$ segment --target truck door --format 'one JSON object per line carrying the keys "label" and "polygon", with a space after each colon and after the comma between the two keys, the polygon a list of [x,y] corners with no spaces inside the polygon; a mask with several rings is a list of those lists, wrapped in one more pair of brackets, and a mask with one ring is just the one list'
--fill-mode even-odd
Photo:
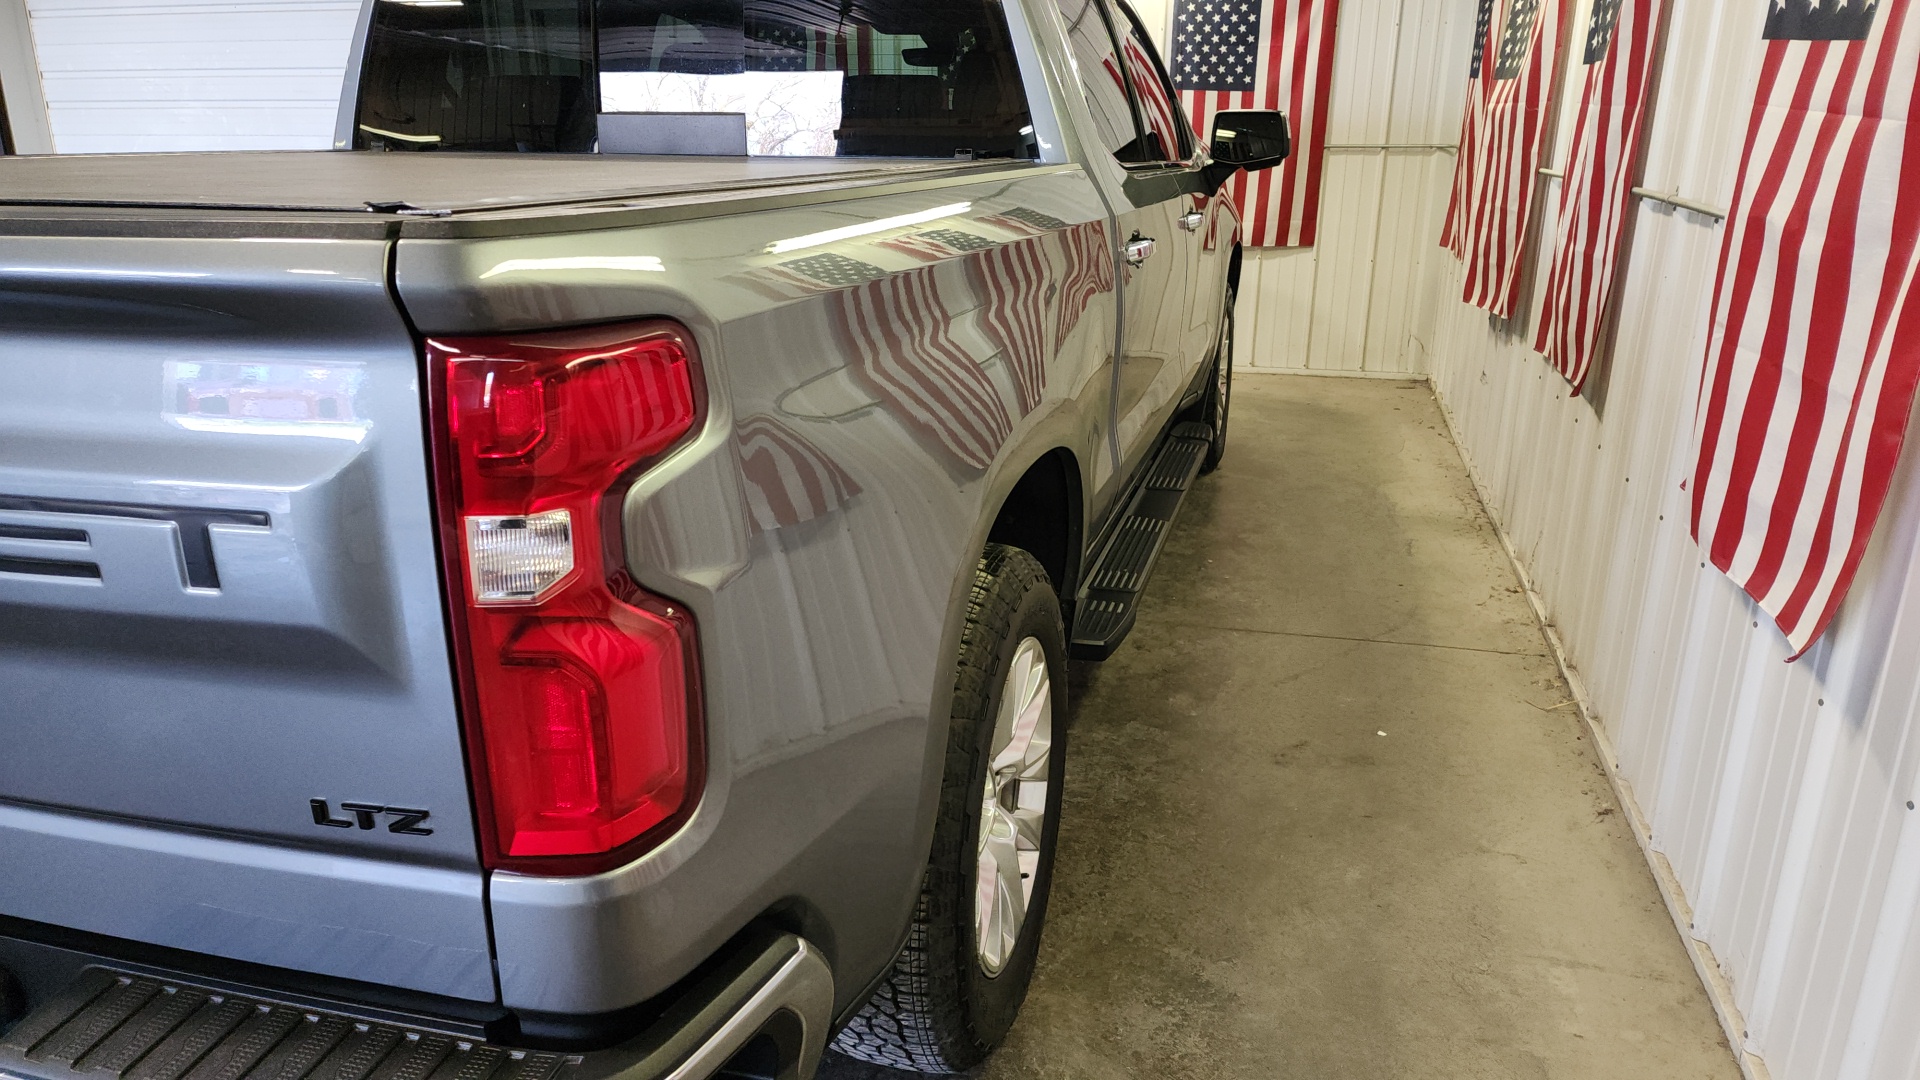
{"label": "truck door", "polygon": [[1175,394],[1189,388],[1199,366],[1211,357],[1219,330],[1230,244],[1220,234],[1218,202],[1228,198],[1208,191],[1202,177],[1198,138],[1142,21],[1126,0],[1111,0],[1141,119],[1166,150],[1169,159],[1155,166],[1129,166],[1129,183],[1137,187],[1155,186],[1152,196],[1176,192],[1178,230],[1171,239],[1178,253],[1162,251],[1185,265],[1187,308],[1180,346],[1184,379]]}
{"label": "truck door", "polygon": [[1197,233],[1185,228],[1200,181],[1190,139],[1178,119],[1177,102],[1134,16],[1104,0],[1058,0],[1101,146],[1124,170],[1112,206],[1120,255],[1121,328],[1114,377],[1111,453],[1116,467],[1098,501],[1104,509],[1138,467],[1174,409],[1198,359],[1186,356],[1186,318],[1198,255]]}

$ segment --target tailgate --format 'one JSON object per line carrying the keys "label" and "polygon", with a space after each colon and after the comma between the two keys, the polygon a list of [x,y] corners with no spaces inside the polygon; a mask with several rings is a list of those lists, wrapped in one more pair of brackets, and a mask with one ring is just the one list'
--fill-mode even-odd
{"label": "tailgate", "polygon": [[0,237],[0,867],[0,913],[261,963],[482,1000],[494,996],[466,774],[453,695],[432,522],[416,347],[384,287],[388,244],[378,240]]}

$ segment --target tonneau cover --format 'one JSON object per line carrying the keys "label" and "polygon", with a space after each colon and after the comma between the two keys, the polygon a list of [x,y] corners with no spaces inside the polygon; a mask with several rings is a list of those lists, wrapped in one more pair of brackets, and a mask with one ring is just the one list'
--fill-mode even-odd
{"label": "tonneau cover", "polygon": [[372,209],[437,215],[695,192],[738,190],[808,181],[865,181],[954,168],[949,159],[670,157],[594,155],[283,151],[0,157],[0,206],[70,206],[264,210],[309,213],[367,213]]}

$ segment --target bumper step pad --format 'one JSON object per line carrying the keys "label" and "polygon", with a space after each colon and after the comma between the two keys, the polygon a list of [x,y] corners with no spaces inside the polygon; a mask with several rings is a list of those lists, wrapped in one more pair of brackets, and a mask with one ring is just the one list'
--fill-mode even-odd
{"label": "bumper step pad", "polygon": [[103,967],[93,967],[0,1037],[0,1073],[46,1080],[566,1080],[582,1059],[572,1055],[502,1048],[440,1032],[362,1020]]}
{"label": "bumper step pad", "polygon": [[1070,655],[1079,660],[1104,660],[1113,654],[1133,626],[1140,597],[1168,537],[1172,523],[1203,462],[1212,439],[1211,428],[1201,423],[1184,423],[1174,428],[1162,445],[1118,523],[1103,546],[1077,602]]}

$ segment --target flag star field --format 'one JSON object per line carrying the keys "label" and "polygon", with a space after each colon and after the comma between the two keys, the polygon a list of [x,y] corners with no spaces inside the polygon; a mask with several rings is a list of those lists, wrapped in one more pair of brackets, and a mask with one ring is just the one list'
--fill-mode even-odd
{"label": "flag star field", "polygon": [[1183,5],[1177,14],[1176,47],[1172,76],[1176,85],[1186,90],[1252,91],[1257,70],[1261,23],[1261,5],[1251,0],[1201,0]]}

